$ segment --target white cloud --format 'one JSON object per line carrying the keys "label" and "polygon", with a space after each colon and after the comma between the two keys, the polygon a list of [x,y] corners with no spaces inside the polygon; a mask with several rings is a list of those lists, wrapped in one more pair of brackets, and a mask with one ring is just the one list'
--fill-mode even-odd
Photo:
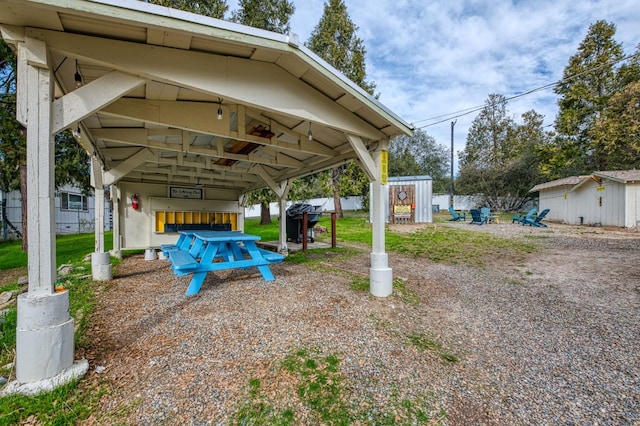
{"label": "white cloud", "polygon": [[[601,19],[617,25],[616,41],[623,43],[626,53],[632,53],[640,41],[640,8],[635,0],[515,0],[509,1],[487,0],[436,0],[427,2],[423,0],[345,0],[349,16],[359,28],[357,35],[365,41],[368,79],[376,82],[381,103],[410,123],[425,124],[424,120],[483,104],[490,93],[499,93],[509,97],[559,80],[570,57],[576,53],[591,24]],[[292,31],[298,34],[303,42],[307,40],[323,14],[324,0],[294,0],[296,11],[292,20]],[[517,117],[525,111],[533,109],[546,116],[546,125],[555,120],[557,98],[550,88],[515,100],[509,104],[509,111]],[[455,127],[455,151],[463,149],[467,130],[477,112],[459,118]],[[450,120],[425,129],[440,143],[450,146]],[[234,1],[229,3],[232,9],[237,7]]]}

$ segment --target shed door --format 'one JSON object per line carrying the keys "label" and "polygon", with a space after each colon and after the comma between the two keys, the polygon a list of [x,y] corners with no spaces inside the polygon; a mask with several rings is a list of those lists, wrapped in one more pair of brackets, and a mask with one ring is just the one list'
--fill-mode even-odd
{"label": "shed door", "polygon": [[390,222],[396,224],[414,223],[415,199],[415,185],[390,185]]}

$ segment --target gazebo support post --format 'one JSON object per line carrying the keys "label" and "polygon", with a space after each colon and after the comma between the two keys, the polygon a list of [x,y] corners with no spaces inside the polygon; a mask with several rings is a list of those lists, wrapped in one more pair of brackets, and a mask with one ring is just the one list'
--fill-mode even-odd
{"label": "gazebo support post", "polygon": [[371,265],[370,270],[370,291],[372,295],[379,297],[386,297],[392,294],[393,288],[393,278],[392,269],[388,265],[388,255],[385,250],[385,204],[387,201],[387,193],[384,186],[381,182],[380,176],[381,166],[381,151],[386,150],[389,142],[379,145],[377,149],[372,153],[378,173],[376,180],[372,181],[372,210],[373,214],[372,229],[372,252],[370,256]]}
{"label": "gazebo support post", "polygon": [[13,393],[34,394],[50,390],[85,374],[88,369],[88,362],[84,360],[74,365],[74,321],[69,314],[69,291],[56,292],[56,258],[54,202],[54,138],[51,132],[53,90],[52,75],[48,65],[45,42],[25,37],[25,41],[17,42],[19,75],[27,78],[19,87],[18,95],[19,109],[27,111],[26,116],[17,116],[27,128],[27,151],[28,189],[27,197],[28,243],[28,292],[19,295],[17,303],[16,368],[16,381],[9,384],[3,391],[4,395]]}
{"label": "gazebo support post", "polygon": [[107,281],[112,279],[112,266],[110,263],[110,256],[109,252],[105,252],[104,235],[104,224],[105,194],[102,176],[102,169],[98,159],[94,156],[91,160],[91,179],[95,197],[95,250],[92,254],[92,276],[94,281]]}

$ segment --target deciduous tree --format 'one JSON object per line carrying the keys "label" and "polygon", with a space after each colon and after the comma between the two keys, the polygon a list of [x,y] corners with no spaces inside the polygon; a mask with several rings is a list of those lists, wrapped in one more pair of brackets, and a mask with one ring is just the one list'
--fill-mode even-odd
{"label": "deciduous tree", "polygon": [[529,111],[522,115],[523,124],[519,125],[508,115],[506,99],[500,95],[490,95],[485,107],[474,120],[469,132],[465,149],[460,156],[460,175],[456,184],[461,192],[469,194],[480,194],[483,198],[482,202],[494,210],[518,210],[531,198],[528,192],[531,187],[540,182],[537,151],[539,147],[547,144],[551,136],[549,132],[545,132],[542,126],[543,116],[533,111]]}
{"label": "deciduous tree", "polygon": [[[16,59],[14,53],[4,41],[0,39],[0,75],[2,79],[0,85],[0,190],[5,191],[21,190],[22,222],[22,234],[26,235],[28,223],[26,219],[27,207],[27,195],[26,134],[27,130],[16,119]],[[81,188],[88,194],[90,190],[88,155],[77,143],[67,130],[55,136],[55,188],[68,184],[72,184]],[[22,238],[22,250],[27,251],[27,238]]]}
{"label": "deciduous tree", "polygon": [[433,192],[447,192],[450,180],[447,175],[450,166],[449,156],[450,152],[445,146],[438,144],[435,139],[422,130],[416,129],[412,137],[404,135],[395,137],[391,142],[389,150],[389,176],[411,176],[428,175],[433,178]]}

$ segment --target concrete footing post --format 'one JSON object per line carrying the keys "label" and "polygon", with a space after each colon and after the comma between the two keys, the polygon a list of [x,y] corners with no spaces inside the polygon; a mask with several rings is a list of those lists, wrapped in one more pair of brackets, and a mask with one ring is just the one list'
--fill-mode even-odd
{"label": "concrete footing post", "polygon": [[380,297],[386,297],[392,294],[393,288],[393,277],[392,268],[388,268],[388,257],[387,253],[371,253],[370,256],[371,263],[370,274],[370,293],[375,296]]}
{"label": "concrete footing post", "polygon": [[51,378],[66,369],[72,366],[74,355],[74,320],[69,315],[69,295],[67,290],[59,293],[47,294],[35,294],[29,293],[21,294],[18,298],[16,348],[17,354],[16,377],[18,382],[23,383],[32,382]]}
{"label": "concrete footing post", "polygon": [[145,255],[144,259],[148,261],[151,260],[156,260],[156,250],[154,249],[146,249],[145,251]]}
{"label": "concrete footing post", "polygon": [[107,281],[112,279],[112,266],[110,263],[110,252],[93,252],[92,255],[92,276],[94,281]]}

